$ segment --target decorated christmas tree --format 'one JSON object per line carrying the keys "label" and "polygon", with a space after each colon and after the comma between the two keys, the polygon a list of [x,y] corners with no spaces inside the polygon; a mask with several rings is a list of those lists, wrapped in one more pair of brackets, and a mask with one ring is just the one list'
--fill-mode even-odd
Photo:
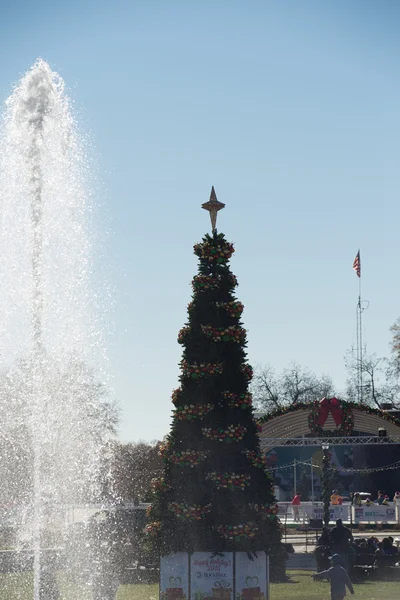
{"label": "decorated christmas tree", "polygon": [[171,431],[161,451],[165,466],[163,478],[154,481],[154,500],[149,510],[149,522],[146,533],[163,556],[178,551],[270,551],[280,546],[280,531],[272,483],[266,470],[265,460],[260,450],[257,425],[254,419],[251,395],[248,390],[253,371],[246,359],[246,332],[241,323],[242,303],[235,298],[235,289],[238,284],[229,267],[229,261],[235,249],[215,228],[217,211],[225,206],[217,200],[213,187],[209,201],[201,206],[210,212],[213,233],[194,246],[194,252],[199,260],[199,269],[192,282],[193,295],[188,307],[188,321],[178,334],[178,342],[183,346],[180,385],[171,395],[174,406]]}

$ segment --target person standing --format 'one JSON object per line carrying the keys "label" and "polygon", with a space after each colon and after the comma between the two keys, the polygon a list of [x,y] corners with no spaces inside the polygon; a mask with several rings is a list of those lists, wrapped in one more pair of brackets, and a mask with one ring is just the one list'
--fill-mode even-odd
{"label": "person standing", "polygon": [[396,506],[400,506],[400,492],[398,491],[396,491],[394,496],[393,499],[393,504]]}
{"label": "person standing", "polygon": [[332,505],[339,505],[340,503],[340,496],[338,492],[338,490],[333,490],[332,494],[330,498],[330,501]]}
{"label": "person standing", "polygon": [[346,586],[352,595],[354,594],[354,590],[346,569],[341,565],[341,557],[337,554],[333,554],[330,558],[333,565],[328,569],[312,576],[314,580],[328,579],[330,582],[331,596],[331,600],[343,600],[346,595]]}
{"label": "person standing", "polygon": [[322,530],[322,533],[318,540],[318,544],[315,550],[315,553],[318,573],[329,568],[330,564],[329,558],[331,553],[330,548],[331,541],[330,538],[330,531],[328,527],[324,526]]}
{"label": "person standing", "polygon": [[394,541],[392,536],[385,538],[383,538],[382,543],[382,547],[384,555],[389,556],[393,555],[398,553],[397,547],[394,546],[393,541]]}
{"label": "person standing", "polygon": [[318,546],[325,546],[330,548],[331,541],[330,536],[330,531],[328,527],[324,526],[322,529],[322,533],[318,540]]}
{"label": "person standing", "polygon": [[291,502],[294,522],[300,522],[300,513],[301,495],[300,493],[296,493]]}
{"label": "person standing", "polygon": [[347,568],[348,566],[348,557],[350,549],[350,545],[353,540],[353,536],[351,532],[348,528],[344,526],[341,519],[336,519],[336,526],[332,529],[330,533],[331,543],[332,552],[341,556],[344,567]]}

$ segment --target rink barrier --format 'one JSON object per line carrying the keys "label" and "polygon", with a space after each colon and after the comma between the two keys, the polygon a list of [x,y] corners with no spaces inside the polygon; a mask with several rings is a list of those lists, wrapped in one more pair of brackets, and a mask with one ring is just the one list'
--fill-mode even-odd
{"label": "rink barrier", "polygon": [[[361,523],[400,523],[400,507],[392,504],[382,505],[374,504],[358,506],[353,506],[349,504],[335,505],[330,505],[330,521],[333,522],[340,518],[343,522],[356,524]],[[302,502],[299,506],[299,512],[300,522],[304,523],[312,519],[323,519],[324,508],[322,502]],[[281,520],[285,520],[293,521],[293,508],[290,502],[278,502],[279,511],[278,516]]]}

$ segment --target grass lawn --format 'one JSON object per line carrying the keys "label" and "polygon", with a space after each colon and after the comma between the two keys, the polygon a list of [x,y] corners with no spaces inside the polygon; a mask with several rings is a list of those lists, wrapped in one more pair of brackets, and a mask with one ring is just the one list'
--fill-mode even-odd
{"label": "grass lawn", "polygon": [[[330,600],[330,587],[328,581],[314,582],[311,577],[312,573],[304,571],[297,571],[295,572],[288,572],[292,583],[276,584],[271,584],[270,588],[271,594],[271,600]],[[400,596],[399,590],[400,582],[367,582],[354,585],[355,594],[353,599],[372,600],[398,600]],[[351,598],[349,591],[347,598]]]}
{"label": "grass lawn", "polygon": [[120,586],[117,596],[117,600],[158,600],[159,594],[159,590],[158,585],[133,585],[129,586]]}
{"label": "grass lawn", "polygon": [[[328,582],[313,582],[311,576],[311,572],[300,571],[290,573],[291,583],[277,584],[271,584],[270,588],[271,596],[271,600],[330,600],[330,588]],[[400,582],[369,582],[355,585],[355,593],[354,600],[358,599],[367,600],[398,600],[400,596],[399,588]],[[121,586],[116,600],[158,600],[158,585],[142,586]]]}
{"label": "grass lawn", "polygon": [[[328,582],[312,582],[311,573],[303,571],[290,572],[291,582],[282,584],[271,584],[271,600],[329,600],[330,596]],[[360,584],[355,584],[355,593],[354,600],[398,600],[400,596],[400,582],[367,582]],[[0,600],[32,600],[33,596],[32,579],[27,575],[9,575],[0,577]],[[120,586],[117,596],[117,600],[158,600],[158,585],[130,585]],[[60,600],[92,600],[92,595],[88,590],[76,589],[64,589]]]}

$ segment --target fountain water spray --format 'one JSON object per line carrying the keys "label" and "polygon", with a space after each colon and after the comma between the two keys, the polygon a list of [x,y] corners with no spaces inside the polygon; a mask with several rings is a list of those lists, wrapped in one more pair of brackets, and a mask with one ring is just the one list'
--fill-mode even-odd
{"label": "fountain water spray", "polygon": [[94,309],[96,305],[92,273],[92,251],[89,232],[91,204],[85,178],[87,167],[62,80],[43,60],[38,60],[22,79],[7,101],[0,150],[0,198],[1,220],[0,243],[0,402],[4,425],[0,427],[0,438],[6,458],[23,470],[24,478],[17,471],[16,480],[7,485],[8,496],[31,505],[30,533],[34,554],[34,600],[40,600],[42,549],[45,544],[45,515],[49,508],[98,498],[100,456],[108,433],[114,422],[113,410],[104,393],[103,375],[99,367],[103,344]]}

